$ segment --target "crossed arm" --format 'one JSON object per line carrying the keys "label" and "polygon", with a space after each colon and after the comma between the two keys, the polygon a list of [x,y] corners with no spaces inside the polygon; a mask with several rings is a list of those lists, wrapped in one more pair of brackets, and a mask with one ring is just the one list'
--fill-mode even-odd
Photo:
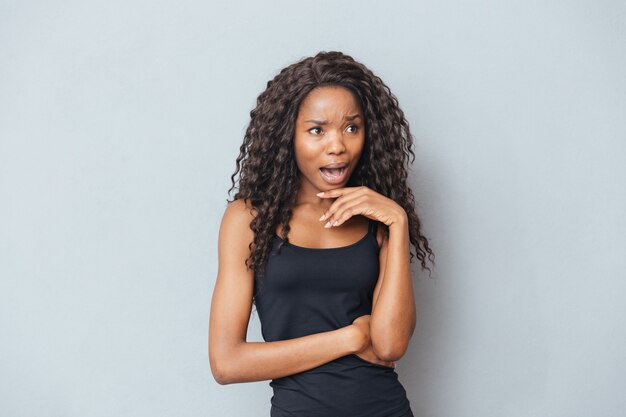
{"label": "crossed arm", "polygon": [[220,227],[218,251],[219,262],[218,275],[212,298],[210,315],[208,349],[210,367],[215,380],[221,384],[226,384],[259,381],[282,377],[305,371],[346,355],[357,352],[362,349],[362,338],[359,332],[355,332],[354,326],[348,326],[334,330],[291,339],[269,342],[246,342],[246,335],[251,312],[253,289],[253,272],[245,267],[245,260],[249,254],[248,246],[253,238],[252,232],[248,226],[252,218],[247,208],[242,201],[238,200],[228,205]]}
{"label": "crossed arm", "polygon": [[[220,228],[218,276],[211,306],[209,333],[209,359],[213,376],[219,384],[266,380],[302,372],[348,354],[360,351],[363,347],[361,337],[356,337],[352,326],[293,339],[273,342],[246,342],[246,336],[251,306],[253,286],[253,274],[242,265],[249,253],[248,245],[252,239],[252,233],[248,226],[251,218],[241,200],[228,206]],[[374,291],[372,313],[370,319],[370,336],[373,350],[381,360],[395,361],[404,355],[415,326],[415,313],[408,255],[408,226],[400,222],[391,224],[389,240],[384,239],[380,252],[380,271],[378,281]]]}

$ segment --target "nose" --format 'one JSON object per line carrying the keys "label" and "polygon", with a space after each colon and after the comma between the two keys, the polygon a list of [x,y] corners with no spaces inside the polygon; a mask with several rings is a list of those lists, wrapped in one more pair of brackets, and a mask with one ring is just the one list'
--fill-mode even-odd
{"label": "nose", "polygon": [[327,135],[328,142],[327,143],[327,153],[340,153],[345,152],[346,149],[342,132],[334,130]]}

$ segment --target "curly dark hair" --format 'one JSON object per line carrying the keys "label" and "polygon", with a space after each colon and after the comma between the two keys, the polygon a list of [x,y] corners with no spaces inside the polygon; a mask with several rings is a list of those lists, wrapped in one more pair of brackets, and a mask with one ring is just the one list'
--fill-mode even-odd
{"label": "curly dark hair", "polygon": [[[409,124],[388,86],[368,68],[344,53],[332,51],[318,53],[286,67],[267,83],[266,89],[258,97],[236,161],[237,168],[231,177],[232,183],[229,193],[236,187],[235,177],[239,171],[239,189],[232,201],[242,198],[255,214],[250,226],[254,233],[254,239],[249,246],[251,253],[246,262],[247,268],[255,270],[255,279],[261,279],[276,228],[280,223],[282,230],[280,249],[288,240],[289,224],[300,183],[300,173],[296,163],[293,143],[295,123],[301,102],[314,88],[322,86],[342,86],[352,91],[360,105],[365,119],[365,143],[361,157],[346,186],[366,186],[398,203],[406,211],[409,222],[410,242],[415,247],[422,269],[432,270],[426,266],[426,256],[434,264],[434,254],[421,230],[421,222],[416,212],[414,196],[406,181],[410,154],[414,162],[413,137],[409,130]],[[384,235],[388,236],[390,230],[381,223]],[[410,251],[411,264],[415,255]]]}

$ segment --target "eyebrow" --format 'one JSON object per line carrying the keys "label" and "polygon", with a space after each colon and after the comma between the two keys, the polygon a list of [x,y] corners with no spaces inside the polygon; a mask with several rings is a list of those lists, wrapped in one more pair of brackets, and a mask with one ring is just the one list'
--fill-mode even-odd
{"label": "eyebrow", "polygon": [[[328,121],[321,120],[305,120],[304,123],[312,123],[320,125],[324,125],[328,124]],[[358,118],[360,118],[362,117],[358,114],[353,114],[355,115],[345,116],[344,118],[345,120],[352,121]]]}

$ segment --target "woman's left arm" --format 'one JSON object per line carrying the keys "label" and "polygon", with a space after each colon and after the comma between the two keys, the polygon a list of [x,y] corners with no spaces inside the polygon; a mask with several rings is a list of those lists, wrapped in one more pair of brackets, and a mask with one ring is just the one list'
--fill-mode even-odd
{"label": "woman's left arm", "polygon": [[360,214],[383,223],[389,227],[389,237],[384,239],[379,253],[380,267],[379,277],[374,291],[370,324],[370,336],[374,352],[381,360],[392,361],[399,360],[405,353],[416,324],[416,312],[413,293],[410,260],[408,217],[404,209],[393,200],[376,192],[365,186],[334,189],[318,194],[321,198],[337,198],[319,221],[327,222],[326,227],[339,226],[352,216]]}
{"label": "woman's left arm", "polygon": [[403,215],[389,225],[389,238],[384,238],[379,254],[380,274],[374,291],[371,317],[370,322],[370,334],[373,350],[380,359],[390,361],[397,361],[405,354],[416,325],[416,311],[413,291],[409,257],[409,241],[408,220],[404,211],[402,211]]}

